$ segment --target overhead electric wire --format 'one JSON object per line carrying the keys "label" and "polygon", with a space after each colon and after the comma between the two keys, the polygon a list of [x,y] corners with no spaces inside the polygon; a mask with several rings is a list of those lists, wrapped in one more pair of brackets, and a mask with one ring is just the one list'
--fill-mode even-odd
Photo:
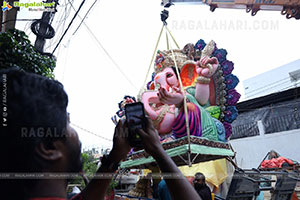
{"label": "overhead electric wire", "polygon": [[[88,26],[84,21],[82,22],[88,31],[89,33],[99,46],[104,52],[115,66],[118,70],[123,76],[131,85],[134,88],[138,91],[137,87],[136,87],[126,75],[121,69],[120,67],[114,60],[110,55],[108,52],[100,42]],[[70,1],[68,2],[70,3],[72,8],[73,8],[74,11],[75,9],[74,7]],[[82,20],[84,19],[82,18],[81,18],[78,14],[78,17]]]}
{"label": "overhead electric wire", "polygon": [[82,19],[80,23],[72,35],[73,35],[77,32],[81,25],[84,21],[90,11],[95,4],[96,4],[97,0],[94,1],[94,2],[90,7]]}
{"label": "overhead electric wire", "polygon": [[73,123],[70,124],[75,127],[80,129],[81,130],[91,134],[102,139],[112,142],[112,140],[104,137],[100,135],[88,130],[77,125]]}
{"label": "overhead electric wire", "polygon": [[30,28],[32,27],[30,26],[32,22],[31,23],[30,21],[26,23],[24,27],[24,32],[25,32],[28,37],[32,32]]}
{"label": "overhead electric wire", "polygon": [[[64,78],[66,70],[68,58],[69,48],[66,49],[66,54],[63,67],[63,71],[61,81],[62,83],[64,80]],[[71,40],[67,41],[70,42],[70,41]]]}
{"label": "overhead electric wire", "polygon": [[[58,44],[60,39],[62,38],[60,37],[63,37],[65,31],[65,27],[67,20],[69,17],[71,13],[71,8],[70,3],[65,0],[65,6],[63,14],[61,16],[57,26],[56,29],[57,31],[60,27],[61,33],[59,37],[56,37],[56,40],[51,40],[51,43],[48,48],[52,47],[53,45]],[[57,52],[58,50],[57,54],[59,54],[59,53],[61,46],[59,46]],[[78,10],[75,10],[75,14],[77,11]],[[72,0],[73,3],[74,0]]]}
{"label": "overhead electric wire", "polygon": [[[65,1],[65,9],[64,9],[65,11],[61,16],[60,20],[58,22],[58,26],[57,24],[56,30],[59,30],[60,26],[61,28],[61,33],[59,37],[56,37],[56,40],[51,40],[51,42],[49,46],[48,45],[47,49],[51,47],[58,42],[59,39],[62,35],[64,31],[66,22],[71,12],[71,6],[67,6],[70,4],[66,2],[66,0]],[[57,55],[59,55],[59,54],[61,47],[62,46],[59,46],[57,51]],[[75,0],[71,0],[73,1]]]}
{"label": "overhead electric wire", "polygon": [[[57,43],[59,39],[62,35],[64,31],[66,22],[71,12],[71,6],[67,6],[70,4],[65,0],[65,3],[61,6],[64,6],[64,12],[60,12],[60,14],[57,18],[59,19],[57,21],[56,19],[56,24],[57,24],[55,28],[56,32],[55,41],[54,38],[51,40],[50,39],[50,44],[44,49],[46,50],[50,48],[55,44]],[[60,48],[59,46],[58,51],[59,53]],[[59,32],[60,30],[60,34]],[[57,54],[59,54],[58,52]]]}
{"label": "overhead electric wire", "polygon": [[1,23],[1,25],[2,25],[9,22],[16,21],[30,21],[39,20],[37,19],[10,19],[12,20],[7,20]]}
{"label": "overhead electric wire", "polygon": [[80,10],[85,2],[85,0],[83,0],[78,9],[74,15],[72,19],[64,33],[57,44],[52,53],[53,55],[55,51],[63,39],[67,32],[71,26],[74,20],[78,14]]}

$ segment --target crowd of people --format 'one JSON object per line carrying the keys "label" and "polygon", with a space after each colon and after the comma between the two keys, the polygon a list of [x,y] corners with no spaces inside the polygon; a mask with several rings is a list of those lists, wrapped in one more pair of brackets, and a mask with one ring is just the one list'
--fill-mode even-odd
{"label": "crowd of people", "polygon": [[[40,174],[38,175],[57,173],[77,173],[82,172],[81,143],[76,132],[70,125],[70,117],[67,112],[68,98],[63,86],[60,82],[37,75],[24,72],[17,69],[0,70],[0,88],[2,92],[1,104],[7,114],[3,118],[3,122],[0,128],[1,130],[0,148],[1,160],[0,171],[2,175],[0,179],[0,187],[1,199],[20,200],[63,200],[67,199],[67,195],[66,188],[70,177],[62,178],[50,178],[47,176],[34,176],[30,178],[20,178],[22,174]],[[175,173],[181,176],[180,178],[164,180],[171,198],[174,199],[204,200],[211,199],[209,188],[205,184],[205,178],[203,174],[196,174],[194,182],[194,188],[182,174],[170,157],[168,156],[162,147],[159,137],[151,121],[148,117],[145,122],[145,129],[137,129],[136,131],[142,139],[145,149],[156,161],[162,173]],[[112,149],[109,155],[102,159],[102,164],[96,173],[114,173],[118,167],[121,160],[125,159],[131,148],[125,135],[127,127],[126,123],[119,121],[115,129]],[[72,200],[103,200],[111,179],[109,178],[103,178],[101,179],[92,179],[80,193],[72,198]]]}

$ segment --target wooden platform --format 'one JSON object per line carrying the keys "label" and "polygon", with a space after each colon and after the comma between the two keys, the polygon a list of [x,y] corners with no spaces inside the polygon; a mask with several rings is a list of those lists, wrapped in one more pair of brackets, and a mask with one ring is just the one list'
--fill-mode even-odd
{"label": "wooden platform", "polygon": [[[162,145],[166,152],[173,160],[177,166],[183,166],[189,164],[188,159],[188,154],[190,154],[190,159],[192,164],[229,157],[234,156],[234,152],[231,149],[228,143],[212,141],[207,139],[193,136],[191,136],[190,139],[191,143],[190,146],[191,152],[189,152],[188,139],[189,138],[185,137],[172,141],[165,143]],[[156,165],[156,161],[149,154],[143,150],[136,152],[129,156],[127,160],[121,163],[121,168],[129,168],[127,169],[137,168],[142,169],[149,168],[149,165],[154,166]]]}

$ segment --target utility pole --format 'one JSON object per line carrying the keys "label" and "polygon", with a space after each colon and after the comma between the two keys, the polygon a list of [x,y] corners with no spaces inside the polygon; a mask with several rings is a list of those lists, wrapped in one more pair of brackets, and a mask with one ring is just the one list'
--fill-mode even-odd
{"label": "utility pole", "polygon": [[[0,0],[0,20],[1,24],[0,28],[0,32],[6,32],[11,29],[14,29],[15,27],[17,15],[17,13],[19,10],[19,8],[15,7],[13,7],[14,3],[14,1],[12,0],[6,0],[5,2],[9,4],[12,8],[8,8],[10,9],[8,10],[3,11],[2,8],[3,4],[4,6],[4,1],[2,0]],[[18,1],[20,0],[16,0]]]}
{"label": "utility pole", "polygon": [[3,18],[3,14],[2,10],[3,0],[0,0],[0,21],[1,23],[0,28],[0,32],[2,32],[2,28]]}
{"label": "utility pole", "polygon": [[53,3],[54,1],[54,7],[45,7],[45,10],[42,15],[42,18],[33,22],[31,26],[31,29],[32,31],[37,37],[34,45],[38,52],[44,54],[44,48],[46,41],[46,39],[50,39],[54,37],[55,35],[55,31],[51,24],[55,14],[57,12],[56,8],[58,4],[58,0],[48,0],[44,3]]}

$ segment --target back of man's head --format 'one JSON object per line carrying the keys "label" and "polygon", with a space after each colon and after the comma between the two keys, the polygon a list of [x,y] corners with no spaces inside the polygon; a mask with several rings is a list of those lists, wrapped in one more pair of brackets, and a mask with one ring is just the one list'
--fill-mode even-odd
{"label": "back of man's head", "polygon": [[[0,173],[16,173],[41,172],[49,163],[37,157],[35,153],[35,149],[38,144],[42,142],[51,145],[51,141],[56,140],[64,140],[65,132],[67,121],[67,114],[66,110],[68,102],[68,98],[63,88],[62,84],[56,81],[40,76],[23,72],[16,69],[9,69],[5,70],[0,70],[1,114],[3,118],[0,127],[0,155],[1,160],[0,169]],[[21,184],[22,186],[26,181],[0,180],[0,185],[1,191],[8,192],[12,185],[9,184],[15,184],[14,192],[22,194]]]}

